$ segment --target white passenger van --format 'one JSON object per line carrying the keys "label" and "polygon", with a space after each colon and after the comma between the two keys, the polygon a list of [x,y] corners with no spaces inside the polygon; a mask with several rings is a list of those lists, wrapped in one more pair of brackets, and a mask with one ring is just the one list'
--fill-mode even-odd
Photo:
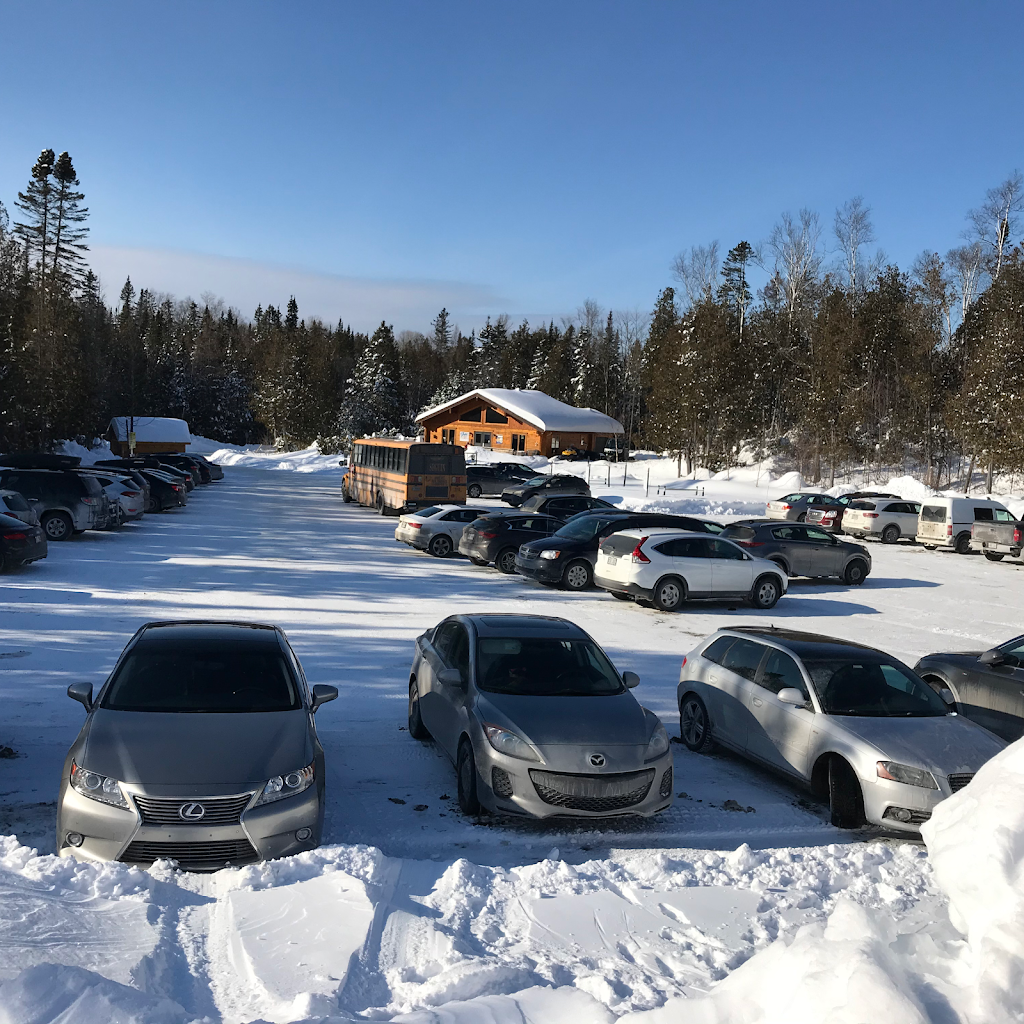
{"label": "white passenger van", "polygon": [[938,547],[953,549],[960,554],[968,554],[971,550],[971,531],[975,521],[994,521],[998,509],[1012,520],[1012,517],[1002,504],[989,498],[943,497],[926,498],[922,503],[917,530],[917,541],[930,549]]}

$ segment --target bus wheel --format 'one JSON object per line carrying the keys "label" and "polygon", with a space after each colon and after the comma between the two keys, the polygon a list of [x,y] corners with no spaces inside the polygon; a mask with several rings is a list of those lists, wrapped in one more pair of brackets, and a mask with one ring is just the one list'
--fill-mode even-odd
{"label": "bus wheel", "polygon": [[383,494],[382,492],[378,492],[375,503],[377,512],[382,516],[386,514],[386,506]]}

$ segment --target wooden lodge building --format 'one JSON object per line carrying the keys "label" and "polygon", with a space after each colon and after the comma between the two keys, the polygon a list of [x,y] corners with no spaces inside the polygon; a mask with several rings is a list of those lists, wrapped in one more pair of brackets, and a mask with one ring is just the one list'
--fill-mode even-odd
{"label": "wooden lodge building", "polygon": [[134,432],[134,453],[138,455],[168,453],[184,453],[192,439],[188,424],[185,420],[165,417],[121,416],[112,418],[105,436],[109,443],[113,454],[120,457],[128,457],[130,449],[130,435]]}
{"label": "wooden lodge building", "polygon": [[593,409],[580,409],[561,402],[539,391],[483,388],[472,391],[418,415],[415,420],[422,428],[425,441],[475,446],[527,455],[552,456],[569,447],[601,452],[623,435],[623,427],[618,421]]}

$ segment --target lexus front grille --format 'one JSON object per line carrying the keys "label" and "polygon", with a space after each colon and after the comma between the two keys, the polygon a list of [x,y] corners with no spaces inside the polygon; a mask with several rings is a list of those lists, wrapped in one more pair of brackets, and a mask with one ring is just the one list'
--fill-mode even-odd
{"label": "lexus front grille", "polygon": [[126,863],[149,864],[158,859],[171,859],[176,861],[184,868],[214,868],[232,864],[248,863],[259,859],[256,851],[248,840],[238,840],[207,842],[158,842],[138,841],[131,843],[120,859]]}
{"label": "lexus front grille", "polygon": [[192,825],[208,827],[240,824],[241,815],[253,795],[248,793],[240,796],[209,798],[159,798],[132,794],[133,798],[142,816],[143,825]]}

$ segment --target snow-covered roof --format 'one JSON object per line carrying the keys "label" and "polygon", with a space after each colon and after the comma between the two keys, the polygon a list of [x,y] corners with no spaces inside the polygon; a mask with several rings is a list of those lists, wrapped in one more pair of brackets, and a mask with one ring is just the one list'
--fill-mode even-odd
{"label": "snow-covered roof", "polygon": [[466,393],[451,401],[420,413],[416,418],[417,423],[475,397],[490,403],[537,427],[541,431],[589,432],[612,435],[624,433],[622,425],[616,420],[596,410],[589,408],[578,408],[559,401],[540,391],[492,388],[482,388]]}
{"label": "snow-covered roof", "polygon": [[[150,443],[171,443],[188,444],[192,440],[187,421],[181,419],[162,417],[144,417],[136,416],[133,421],[136,441]],[[112,417],[109,428],[110,436],[119,441],[128,441],[129,417]]]}

